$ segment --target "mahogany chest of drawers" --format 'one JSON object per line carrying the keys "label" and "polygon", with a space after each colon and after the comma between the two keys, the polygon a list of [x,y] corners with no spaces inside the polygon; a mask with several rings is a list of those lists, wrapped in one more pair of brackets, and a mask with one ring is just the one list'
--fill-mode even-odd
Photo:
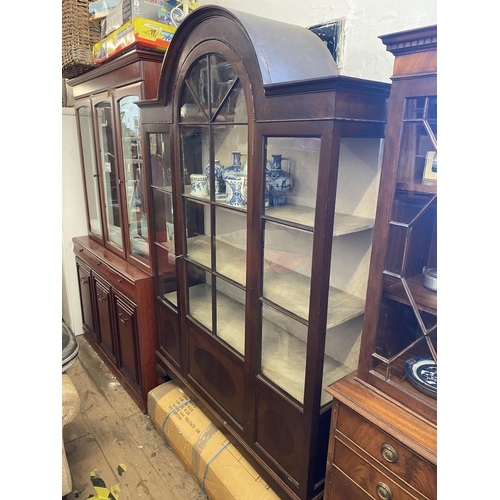
{"label": "mahogany chest of drawers", "polygon": [[436,500],[437,491],[436,427],[389,399],[385,395],[352,376],[341,380],[325,389],[334,397],[329,443],[325,491],[325,500]]}

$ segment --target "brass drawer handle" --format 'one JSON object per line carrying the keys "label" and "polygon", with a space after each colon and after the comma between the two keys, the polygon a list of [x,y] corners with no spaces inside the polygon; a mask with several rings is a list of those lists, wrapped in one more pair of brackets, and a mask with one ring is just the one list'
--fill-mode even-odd
{"label": "brass drawer handle", "polygon": [[81,278],[80,281],[81,284],[84,285],[88,284],[88,280],[84,278]]}
{"label": "brass drawer handle", "polygon": [[383,444],[382,448],[381,449],[381,453],[385,460],[386,460],[391,463],[395,463],[398,459],[398,454],[395,449],[391,446],[387,444]]}
{"label": "brass drawer handle", "polygon": [[383,500],[391,500],[392,498],[392,493],[390,489],[385,483],[381,482],[379,482],[376,487],[376,490],[379,497]]}
{"label": "brass drawer handle", "polygon": [[119,283],[123,282],[123,278],[118,278],[118,282],[121,282]]}
{"label": "brass drawer handle", "polygon": [[122,315],[123,314],[119,313],[119,318],[121,322],[125,324],[128,320],[128,318],[123,319]]}
{"label": "brass drawer handle", "polygon": [[103,302],[107,299],[106,298],[105,296],[99,294],[98,296],[98,300],[99,302]]}
{"label": "brass drawer handle", "polygon": [[97,261],[96,264],[97,266],[101,265],[101,261]]}
{"label": "brass drawer handle", "polygon": [[81,248],[77,251],[81,252],[85,249]]}

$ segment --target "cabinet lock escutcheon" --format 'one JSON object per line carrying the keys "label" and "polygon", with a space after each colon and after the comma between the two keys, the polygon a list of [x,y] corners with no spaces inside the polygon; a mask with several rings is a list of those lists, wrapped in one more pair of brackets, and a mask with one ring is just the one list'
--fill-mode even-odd
{"label": "cabinet lock escutcheon", "polygon": [[395,463],[398,459],[398,454],[396,450],[391,446],[387,444],[383,444],[383,445],[381,449],[381,453],[385,460],[391,463]]}
{"label": "cabinet lock escutcheon", "polygon": [[390,489],[385,483],[381,482],[379,482],[376,486],[376,491],[379,497],[383,500],[392,500],[393,495]]}

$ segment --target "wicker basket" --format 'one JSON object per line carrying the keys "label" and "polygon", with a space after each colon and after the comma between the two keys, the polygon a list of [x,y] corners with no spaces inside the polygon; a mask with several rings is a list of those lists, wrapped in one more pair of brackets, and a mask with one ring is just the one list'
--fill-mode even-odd
{"label": "wicker basket", "polygon": [[100,32],[99,25],[89,22],[88,0],[62,0],[62,74],[63,78],[73,78],[87,72],[94,67],[92,56],[92,48],[100,39]]}

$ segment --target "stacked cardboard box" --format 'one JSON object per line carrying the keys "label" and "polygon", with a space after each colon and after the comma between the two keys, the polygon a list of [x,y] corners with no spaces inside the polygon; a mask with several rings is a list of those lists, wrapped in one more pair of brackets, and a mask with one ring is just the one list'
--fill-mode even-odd
{"label": "stacked cardboard box", "polygon": [[173,382],[166,382],[148,393],[148,413],[155,427],[162,436],[167,446],[175,451],[186,467],[199,482],[203,490],[211,500],[278,500],[280,499],[255,470],[191,399]]}

